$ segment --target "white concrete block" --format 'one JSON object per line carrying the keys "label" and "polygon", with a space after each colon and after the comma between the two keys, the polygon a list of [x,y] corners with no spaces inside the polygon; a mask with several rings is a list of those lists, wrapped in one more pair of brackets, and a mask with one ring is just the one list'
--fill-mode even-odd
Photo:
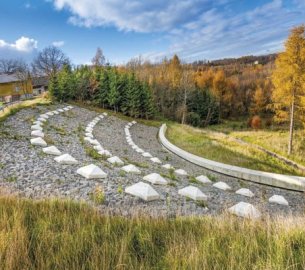
{"label": "white concrete block", "polygon": [[44,129],[39,125],[32,125],[31,128],[31,130],[37,130],[41,131]]}
{"label": "white concrete block", "polygon": [[159,158],[155,157],[149,159],[151,160],[151,161],[158,164],[162,164],[161,160]]}
{"label": "white concrete block", "polygon": [[60,113],[56,110],[52,112],[56,115],[57,115]]}
{"label": "white concrete block", "polygon": [[152,158],[152,155],[150,153],[146,152],[145,151],[142,155],[143,157]]}
{"label": "white concrete block", "polygon": [[60,112],[64,112],[64,110],[63,109],[59,109],[56,111]]}
{"label": "white concrete block", "polygon": [[100,145],[96,145],[92,147],[94,148],[94,149],[98,151],[104,151],[104,148]]}
{"label": "white concrete block", "polygon": [[137,153],[144,153],[144,150],[143,150],[139,148],[135,150]]}
{"label": "white concrete block", "polygon": [[34,138],[30,140],[31,144],[34,145],[39,146],[43,146],[43,147],[47,146],[47,143],[40,137],[36,137],[38,138]]}
{"label": "white concrete block", "polygon": [[231,190],[231,187],[227,184],[221,181],[219,182],[218,182],[212,185],[215,187],[222,190]]}
{"label": "white concrete block", "polygon": [[115,156],[109,158],[106,160],[112,164],[119,165],[119,166],[124,165],[124,163],[119,157]]}
{"label": "white concrete block", "polygon": [[99,141],[98,141],[95,139],[93,139],[93,141],[92,139],[90,143],[93,145],[100,145]]}
{"label": "white concrete block", "polygon": [[38,125],[42,126],[45,122],[37,121],[37,120],[33,122],[33,125]]}
{"label": "white concrete block", "polygon": [[168,183],[168,181],[163,178],[160,174],[156,173],[152,173],[143,177],[143,180],[147,181],[153,184],[162,185],[167,185]]}
{"label": "white concrete block", "polygon": [[44,153],[51,155],[54,155],[58,156],[62,154],[61,153],[58,149],[58,148],[54,146],[50,146],[42,149]]}
{"label": "white concrete block", "polygon": [[244,188],[242,188],[238,190],[237,189],[236,194],[237,194],[248,197],[253,197],[254,195],[252,191],[248,189]]}
{"label": "white concrete block", "polygon": [[131,122],[134,126],[137,122],[135,120]]}
{"label": "white concrete block", "polygon": [[93,129],[89,127],[86,127],[85,131],[91,133],[93,132]]}
{"label": "white concrete block", "polygon": [[90,138],[94,138],[93,134],[91,132],[87,132],[86,134],[85,132],[85,136]]}
{"label": "white concrete block", "polygon": [[69,108],[66,107],[62,109],[65,111],[69,111]]}
{"label": "white concrete block", "polygon": [[176,172],[174,173],[181,175],[186,176],[189,174],[183,169],[178,169],[174,171]]}
{"label": "white concrete block", "polygon": [[139,182],[135,184],[126,188],[125,191],[126,193],[140,198],[146,201],[151,201],[156,200],[160,198],[160,196],[149,184],[141,182]]}
{"label": "white concrete block", "polygon": [[39,117],[37,120],[41,122],[46,122],[47,120],[47,119]]}
{"label": "white concrete block", "polygon": [[201,176],[197,176],[196,179],[198,181],[202,183],[207,184],[212,182],[208,177],[204,175],[199,175]]}
{"label": "white concrete block", "polygon": [[64,154],[59,156],[53,159],[55,160],[55,161],[61,164],[67,165],[71,165],[79,163],[77,161],[77,160],[70,155],[68,154]]}
{"label": "white concrete block", "polygon": [[209,198],[198,188],[190,185],[191,186],[188,186],[179,190],[178,189],[178,194],[192,199],[196,201],[205,201]]}
{"label": "white concrete block", "polygon": [[245,218],[255,219],[260,218],[261,214],[252,204],[244,202],[239,202],[239,203],[235,205],[228,209],[229,212],[237,216]]}
{"label": "white concrete block", "polygon": [[39,137],[43,138],[44,137],[44,133],[40,130],[34,130],[31,132],[31,136]]}
{"label": "white concrete block", "polygon": [[269,202],[271,203],[275,203],[276,204],[288,206],[289,204],[288,202],[283,196],[279,195],[273,195],[273,196],[269,198]]}
{"label": "white concrete block", "polygon": [[41,114],[39,117],[41,118],[48,119],[50,117],[46,114]]}
{"label": "white concrete block", "polygon": [[103,115],[106,116],[109,114],[106,112],[104,112]]}
{"label": "white concrete block", "polygon": [[46,115],[51,116],[55,115],[54,114],[54,112],[50,111],[51,112],[47,112]]}
{"label": "white concrete block", "polygon": [[111,151],[106,150],[102,150],[98,152],[100,155],[108,157],[111,157],[113,155],[109,152]]}
{"label": "white concrete block", "polygon": [[82,167],[77,170],[77,173],[81,175],[87,179],[102,179],[107,177],[107,174],[101,169],[97,166],[93,164],[90,164],[90,165]]}
{"label": "white concrete block", "polygon": [[140,174],[141,172],[135,165],[131,164],[130,164],[128,165],[127,165],[121,168],[122,170],[128,173]]}
{"label": "white concrete block", "polygon": [[170,170],[172,169],[173,171],[174,167],[170,164],[166,164],[161,166],[164,168]]}

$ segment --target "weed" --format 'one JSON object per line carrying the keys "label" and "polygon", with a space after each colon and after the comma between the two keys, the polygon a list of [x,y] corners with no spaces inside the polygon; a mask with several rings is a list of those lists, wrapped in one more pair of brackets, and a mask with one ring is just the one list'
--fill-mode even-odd
{"label": "weed", "polygon": [[196,205],[200,207],[207,208],[208,206],[207,202],[202,200],[203,201],[196,201]]}
{"label": "weed", "polygon": [[126,172],[122,170],[120,170],[119,175],[121,177],[125,177],[126,176]]}
{"label": "weed", "polygon": [[96,204],[99,205],[103,204],[105,201],[105,195],[102,187],[100,186],[96,186],[98,187],[95,187],[93,191],[89,194],[90,199]]}
{"label": "weed", "polygon": [[193,176],[189,176],[188,178],[190,183],[196,184],[200,184],[200,182]]}
{"label": "weed", "polygon": [[3,180],[6,182],[11,182],[9,183],[17,182],[17,177],[15,176],[10,176],[7,178]]}
{"label": "weed", "polygon": [[117,191],[119,194],[123,194],[123,189],[122,185],[119,185],[117,189]]}

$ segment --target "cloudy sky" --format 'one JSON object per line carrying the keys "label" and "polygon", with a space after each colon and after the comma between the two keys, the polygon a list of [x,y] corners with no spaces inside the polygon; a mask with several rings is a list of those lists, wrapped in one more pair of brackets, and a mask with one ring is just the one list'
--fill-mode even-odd
{"label": "cloudy sky", "polygon": [[93,56],[97,47],[101,47],[107,59],[112,63],[126,63],[129,59],[140,55],[154,61],[177,54],[186,61],[191,61],[201,59],[215,59],[253,54],[264,54],[280,51],[283,47],[283,42],[287,36],[291,27],[305,23],[305,0],[166,0],[21,0],[12,0],[10,1],[0,1],[0,57],[20,57],[30,60],[40,50],[47,46],[52,45],[60,47],[72,60],[76,64],[88,63]]}

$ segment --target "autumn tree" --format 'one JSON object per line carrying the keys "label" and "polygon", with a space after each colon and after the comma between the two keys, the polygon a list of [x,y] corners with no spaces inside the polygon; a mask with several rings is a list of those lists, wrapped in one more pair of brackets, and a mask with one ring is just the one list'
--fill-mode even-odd
{"label": "autumn tree", "polygon": [[290,121],[289,135],[288,152],[289,156],[293,150],[293,134],[296,121],[304,122],[305,102],[304,104],[305,90],[305,26],[303,25],[292,29],[290,35],[285,43],[285,51],[278,56],[276,60],[276,67],[272,76],[272,80],[274,87],[272,95],[272,100],[274,104],[275,120],[282,122],[286,121]]}
{"label": "autumn tree", "polygon": [[260,86],[258,86],[255,91],[254,94],[252,102],[251,111],[252,114],[259,114],[264,112],[266,108],[267,102],[267,98],[262,87]]}

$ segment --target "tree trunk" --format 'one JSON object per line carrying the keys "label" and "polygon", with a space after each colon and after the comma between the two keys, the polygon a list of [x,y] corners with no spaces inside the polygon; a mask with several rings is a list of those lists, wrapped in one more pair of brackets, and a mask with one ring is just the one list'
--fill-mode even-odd
{"label": "tree trunk", "polygon": [[184,124],[185,124],[185,119],[186,117],[185,116],[187,108],[186,110],[187,95],[186,90],[185,88],[184,94],[183,109],[182,118],[181,123]]}
{"label": "tree trunk", "polygon": [[290,111],[290,127],[289,138],[288,151],[288,155],[292,155],[291,154],[293,150],[293,140],[294,124],[294,110],[295,104],[294,95],[293,98]]}

